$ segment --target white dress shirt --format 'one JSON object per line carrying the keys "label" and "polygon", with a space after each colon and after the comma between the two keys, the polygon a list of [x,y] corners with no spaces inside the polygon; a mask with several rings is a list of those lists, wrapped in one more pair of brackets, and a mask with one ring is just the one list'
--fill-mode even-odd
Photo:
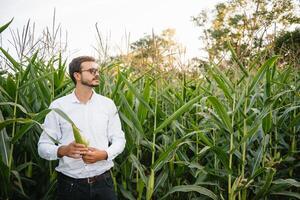
{"label": "white dress shirt", "polygon": [[[79,129],[81,133],[89,142],[89,147],[93,147],[107,152],[108,156],[107,160],[103,160],[92,164],[85,164],[81,158],[76,159],[65,156],[59,159],[59,164],[56,168],[56,170],[68,176],[75,178],[83,178],[95,176],[103,173],[113,167],[113,159],[125,149],[125,140],[124,133],[121,128],[121,124],[116,106],[112,100],[106,97],[96,94],[93,90],[93,94],[91,98],[86,104],[80,103],[74,92],[61,98],[57,99],[51,103],[50,108],[59,108],[67,114]],[[54,160],[58,159],[57,153],[59,146],[68,144],[75,140],[73,134],[71,124],[58,115],[55,111],[51,111],[46,117],[44,123],[44,130],[41,135],[38,144],[38,152],[41,157],[48,160]],[[53,138],[59,142],[59,144],[55,144],[48,134]]]}

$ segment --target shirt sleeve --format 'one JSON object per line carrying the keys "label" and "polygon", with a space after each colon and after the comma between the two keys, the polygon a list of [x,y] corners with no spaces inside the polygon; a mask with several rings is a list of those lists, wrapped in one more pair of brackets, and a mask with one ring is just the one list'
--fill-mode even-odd
{"label": "shirt sleeve", "polygon": [[108,125],[108,139],[111,144],[106,151],[108,155],[108,156],[107,160],[110,161],[112,160],[121,153],[122,153],[125,147],[125,143],[126,143],[124,132],[122,131],[120,117],[119,119],[118,111],[114,103],[112,102],[111,110]]}
{"label": "shirt sleeve", "polygon": [[[52,111],[46,115],[45,120],[43,126],[43,131],[39,139],[38,144],[38,154],[43,158],[49,160],[54,160],[58,159],[57,153],[59,146],[56,141],[58,141],[61,136],[61,132],[57,115],[55,112],[56,111]],[[53,104],[51,104],[49,108],[54,108]]]}

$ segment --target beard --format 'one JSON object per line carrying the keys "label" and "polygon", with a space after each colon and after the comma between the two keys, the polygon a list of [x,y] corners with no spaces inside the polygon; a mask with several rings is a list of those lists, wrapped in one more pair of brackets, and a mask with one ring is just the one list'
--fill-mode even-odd
{"label": "beard", "polygon": [[95,80],[98,80],[98,78],[96,78],[91,81],[81,80],[81,84],[92,88],[99,86],[99,83],[94,84],[90,83]]}

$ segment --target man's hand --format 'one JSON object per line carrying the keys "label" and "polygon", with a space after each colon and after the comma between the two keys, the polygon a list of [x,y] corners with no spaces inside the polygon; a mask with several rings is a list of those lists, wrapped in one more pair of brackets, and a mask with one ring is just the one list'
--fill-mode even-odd
{"label": "man's hand", "polygon": [[88,149],[85,145],[77,143],[75,143],[74,141],[68,145],[64,146],[60,146],[57,153],[60,158],[64,156],[66,156],[77,159],[80,158],[82,158],[82,154],[83,156],[87,151],[88,153]]}
{"label": "man's hand", "polygon": [[108,156],[106,151],[97,149],[92,147],[89,147],[87,152],[84,154],[82,158],[85,163],[90,164],[97,162],[97,161],[106,160]]}

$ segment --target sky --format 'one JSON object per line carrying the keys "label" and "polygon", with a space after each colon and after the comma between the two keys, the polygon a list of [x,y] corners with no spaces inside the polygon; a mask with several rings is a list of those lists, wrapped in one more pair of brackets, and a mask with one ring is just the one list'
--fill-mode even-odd
{"label": "sky", "polygon": [[[45,27],[52,27],[54,8],[56,12],[56,23],[61,25],[63,31],[68,33],[68,48],[70,56],[87,55],[95,56],[96,52],[93,47],[97,47],[97,39],[95,26],[96,22],[100,31],[104,39],[108,38],[108,45],[111,46],[111,50],[118,54],[124,48],[130,34],[129,41],[133,42],[141,38],[146,35],[150,35],[154,31],[157,35],[163,30],[169,28],[176,29],[175,40],[186,47],[186,57],[189,58],[202,55],[200,49],[202,45],[199,39],[201,29],[191,21],[191,16],[196,16],[204,9],[212,9],[216,3],[222,2],[222,0],[136,0],[35,0],[0,0],[0,25],[4,24],[14,17],[14,20],[10,27],[11,30],[21,30],[28,20],[35,23],[35,36],[41,35],[42,31]],[[10,32],[6,30],[2,35],[2,46],[9,48],[8,40],[12,40]]]}

